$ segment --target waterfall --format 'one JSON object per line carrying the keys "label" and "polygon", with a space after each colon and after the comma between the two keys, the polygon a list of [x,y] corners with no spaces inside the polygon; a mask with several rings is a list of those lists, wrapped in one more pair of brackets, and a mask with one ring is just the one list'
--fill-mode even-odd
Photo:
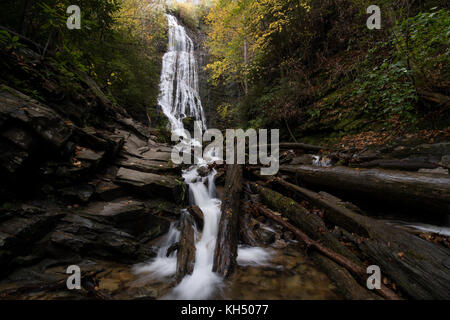
{"label": "waterfall", "polygon": [[[181,282],[164,298],[173,299],[207,299],[223,287],[223,279],[217,274],[212,271],[214,255],[221,213],[221,201],[215,197],[216,193],[214,179],[217,171],[213,170],[206,176],[201,178],[198,171],[199,166],[206,166],[215,160],[212,154],[204,156],[200,164],[191,167],[183,172],[183,177],[189,187],[190,201],[201,209],[204,215],[204,224],[202,232],[195,230],[196,248],[195,263],[193,273],[184,277]],[[184,131],[183,118],[189,115],[202,124],[202,129],[206,129],[206,123],[198,89],[198,77],[193,42],[187,34],[184,27],[178,24],[177,19],[170,15],[166,15],[169,27],[169,42],[168,51],[164,56],[161,76],[159,104],[169,120],[172,130],[180,133]],[[145,279],[166,278],[175,275],[177,259],[175,252],[166,257],[167,249],[179,239],[179,233],[172,224],[168,234],[162,241],[156,258],[148,264],[141,264],[134,268],[135,273],[144,275]],[[239,262],[246,264],[263,265],[268,258],[267,252],[263,252],[249,248],[240,248],[239,253]],[[196,142],[190,140],[190,145]]]}
{"label": "waterfall", "polygon": [[193,42],[188,36],[184,27],[178,24],[177,20],[174,16],[166,15],[169,27],[168,41],[169,39],[168,49],[163,58],[162,68],[160,82],[160,95],[157,103],[161,106],[163,112],[167,117],[170,123],[172,131],[184,130],[183,119],[189,116],[202,123],[203,129],[207,128],[204,114],[198,89],[198,75],[196,62],[194,54],[194,46]]}

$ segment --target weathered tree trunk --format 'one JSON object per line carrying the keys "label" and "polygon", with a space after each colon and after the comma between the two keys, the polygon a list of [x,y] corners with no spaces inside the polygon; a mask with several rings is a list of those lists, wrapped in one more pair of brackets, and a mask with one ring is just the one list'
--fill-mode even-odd
{"label": "weathered tree trunk", "polygon": [[381,299],[380,297],[359,284],[347,270],[332,260],[318,252],[311,252],[310,256],[314,262],[335,284],[339,291],[346,299],[351,300],[376,300]]}
{"label": "weathered tree trunk", "polygon": [[404,160],[392,159],[378,159],[380,160],[375,160],[354,165],[355,167],[368,168],[379,167],[384,169],[399,170],[412,171],[416,171],[422,168],[429,169],[434,169],[440,166],[433,163],[418,161]]}
{"label": "weathered tree trunk", "polygon": [[199,229],[202,230],[204,225],[204,215],[202,211],[198,206],[194,205],[192,205],[187,209],[190,214],[192,215],[196,222]]}
{"label": "weathered tree trunk", "polygon": [[180,229],[181,229],[177,255],[177,262],[176,279],[178,282],[181,281],[184,276],[188,274],[192,274],[194,269],[196,248],[195,246],[194,223],[195,223],[193,218],[190,214],[184,213],[181,218],[180,223]]}
{"label": "weathered tree trunk", "polygon": [[302,183],[321,188],[337,190],[354,194],[362,195],[376,199],[404,204],[404,206],[416,208],[423,208],[430,212],[432,210],[437,212],[446,213],[450,212],[450,176],[421,173],[404,172],[383,170],[379,169],[353,169],[345,167],[336,167],[326,168],[303,165],[297,166],[282,165],[279,169],[283,172],[295,173]]}
{"label": "weathered tree trunk", "polygon": [[347,208],[340,202],[334,201],[330,198],[326,198],[310,190],[297,186],[276,178],[272,183],[288,191],[296,193],[299,198],[305,199],[320,207],[325,209],[325,219],[330,222],[358,235],[360,240],[356,243],[359,247],[373,262],[380,266],[382,271],[386,274],[404,291],[410,296],[417,299],[450,299],[450,290],[450,250],[426,241],[405,231],[369,217],[363,216]]}
{"label": "weathered tree trunk", "polygon": [[241,202],[241,213],[239,216],[239,235],[242,242],[247,245],[254,246],[259,246],[262,244],[258,240],[258,238],[253,229],[252,222],[252,209],[248,202]]}
{"label": "weathered tree trunk", "polygon": [[[304,143],[300,143],[296,142],[292,143],[282,142],[278,144],[278,148],[285,150],[289,149],[302,150],[307,151],[318,152],[322,150],[327,150],[328,148],[322,146],[318,146]],[[259,146],[259,148],[265,147],[269,147],[271,146],[261,145],[263,146]]]}
{"label": "weathered tree trunk", "polygon": [[255,183],[251,183],[252,190],[260,194],[263,203],[274,210],[281,213],[288,218],[289,218],[292,223],[299,228],[314,240],[320,241],[332,250],[344,256],[354,262],[361,265],[361,262],[356,255],[343,245],[330,233],[320,217],[313,213],[311,213],[291,198],[286,197],[277,192],[274,191]]}
{"label": "weathered tree trunk", "polygon": [[224,196],[222,200],[222,204],[221,211],[222,211],[214,256],[213,271],[224,277],[229,276],[233,270],[236,263],[238,238],[238,229],[240,202],[240,197],[242,189],[242,165],[228,165],[225,184]]}
{"label": "weathered tree trunk", "polygon": [[[337,253],[318,242],[313,240],[300,230],[288,222],[284,220],[269,209],[259,206],[258,207],[259,212],[283,226],[294,233],[298,239],[305,243],[307,247],[311,247],[315,249],[357,276],[363,284],[366,280],[367,276],[365,268],[360,265],[353,262],[347,258]],[[391,290],[387,286],[382,285],[378,292],[387,299],[396,300],[400,298]]]}

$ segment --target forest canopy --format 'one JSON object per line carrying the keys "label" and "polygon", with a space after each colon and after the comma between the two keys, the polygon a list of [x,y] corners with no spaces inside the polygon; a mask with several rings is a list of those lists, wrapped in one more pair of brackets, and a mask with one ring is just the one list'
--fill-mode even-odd
{"label": "forest canopy", "polygon": [[378,1],[382,14],[382,29],[370,30],[365,26],[368,16],[366,10],[372,2],[359,0],[347,1],[270,0],[250,1],[217,0],[205,19],[209,27],[208,44],[212,58],[208,66],[213,84],[235,82],[240,85],[243,97],[233,104],[239,109],[237,121],[253,127],[282,127],[287,139],[293,140],[307,134],[330,132],[336,135],[378,127],[399,130],[410,130],[421,126],[446,127],[448,117],[448,100],[438,98],[449,94],[449,49],[450,15],[445,1]]}

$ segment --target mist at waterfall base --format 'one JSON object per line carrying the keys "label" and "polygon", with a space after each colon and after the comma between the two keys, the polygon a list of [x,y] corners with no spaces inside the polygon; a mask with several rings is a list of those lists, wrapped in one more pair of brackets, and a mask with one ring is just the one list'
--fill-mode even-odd
{"label": "mist at waterfall base", "polygon": [[[190,202],[198,206],[204,214],[204,225],[202,231],[195,229],[196,249],[195,263],[193,273],[185,276],[179,284],[163,298],[170,299],[207,299],[219,293],[224,286],[223,279],[217,274],[212,271],[214,255],[221,213],[221,201],[216,197],[215,176],[217,171],[213,170],[206,176],[201,178],[197,170],[200,166],[206,166],[216,160],[212,151],[208,154],[204,154],[198,165],[191,167],[183,172],[183,177],[189,188]],[[159,104],[170,123],[172,131],[182,135],[184,131],[183,118],[189,115],[202,124],[202,129],[206,129],[206,121],[198,90],[198,77],[193,42],[187,34],[185,28],[178,23],[176,18],[170,15],[166,15],[169,26],[168,52],[164,55],[161,75]],[[171,224],[169,232],[160,240],[157,256],[147,263],[137,265],[133,268],[133,272],[140,277],[139,281],[170,280],[176,273],[177,258],[176,251],[167,256],[167,249],[179,240],[180,234],[175,222]],[[239,247],[237,261],[241,265],[265,266],[269,264],[271,253],[268,249],[251,247]],[[194,140],[187,142],[193,145],[198,142]]]}

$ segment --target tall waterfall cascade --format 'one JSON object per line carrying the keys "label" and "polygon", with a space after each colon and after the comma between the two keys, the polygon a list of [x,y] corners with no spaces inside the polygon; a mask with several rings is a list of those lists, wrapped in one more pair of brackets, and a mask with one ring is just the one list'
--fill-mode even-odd
{"label": "tall waterfall cascade", "polygon": [[[164,298],[173,299],[207,299],[218,293],[223,286],[223,279],[217,274],[212,271],[214,254],[218,232],[221,213],[221,202],[216,196],[216,189],[214,179],[217,171],[213,170],[206,176],[201,178],[198,171],[199,166],[205,166],[214,161],[214,156],[205,154],[203,160],[183,172],[183,177],[189,187],[190,201],[201,209],[204,215],[204,223],[203,230],[195,230],[196,248],[195,263],[193,273],[184,277],[181,282]],[[194,52],[194,44],[187,34],[185,29],[174,16],[166,15],[169,27],[169,42],[168,51],[164,56],[161,76],[159,104],[169,120],[172,130],[179,133],[184,132],[183,118],[189,116],[202,124],[202,129],[206,129],[206,121],[199,94],[197,67]],[[169,279],[175,275],[177,262],[176,252],[171,253],[167,258],[166,254],[168,248],[179,240],[180,234],[174,223],[162,241],[156,258],[148,263],[140,264],[133,269],[137,275],[142,274],[144,278],[149,280],[162,279]],[[267,252],[262,252],[263,248],[241,248],[238,252],[238,262],[243,264],[254,263],[258,264],[263,260],[268,258]]]}
{"label": "tall waterfall cascade", "polygon": [[166,15],[169,27],[169,37],[168,51],[164,54],[160,82],[160,94],[158,103],[169,120],[172,131],[184,130],[183,119],[188,116],[202,123],[204,130],[206,127],[205,117],[199,94],[197,65],[194,54],[194,46],[193,42],[188,36],[184,27],[178,24],[177,20],[174,16]]}

